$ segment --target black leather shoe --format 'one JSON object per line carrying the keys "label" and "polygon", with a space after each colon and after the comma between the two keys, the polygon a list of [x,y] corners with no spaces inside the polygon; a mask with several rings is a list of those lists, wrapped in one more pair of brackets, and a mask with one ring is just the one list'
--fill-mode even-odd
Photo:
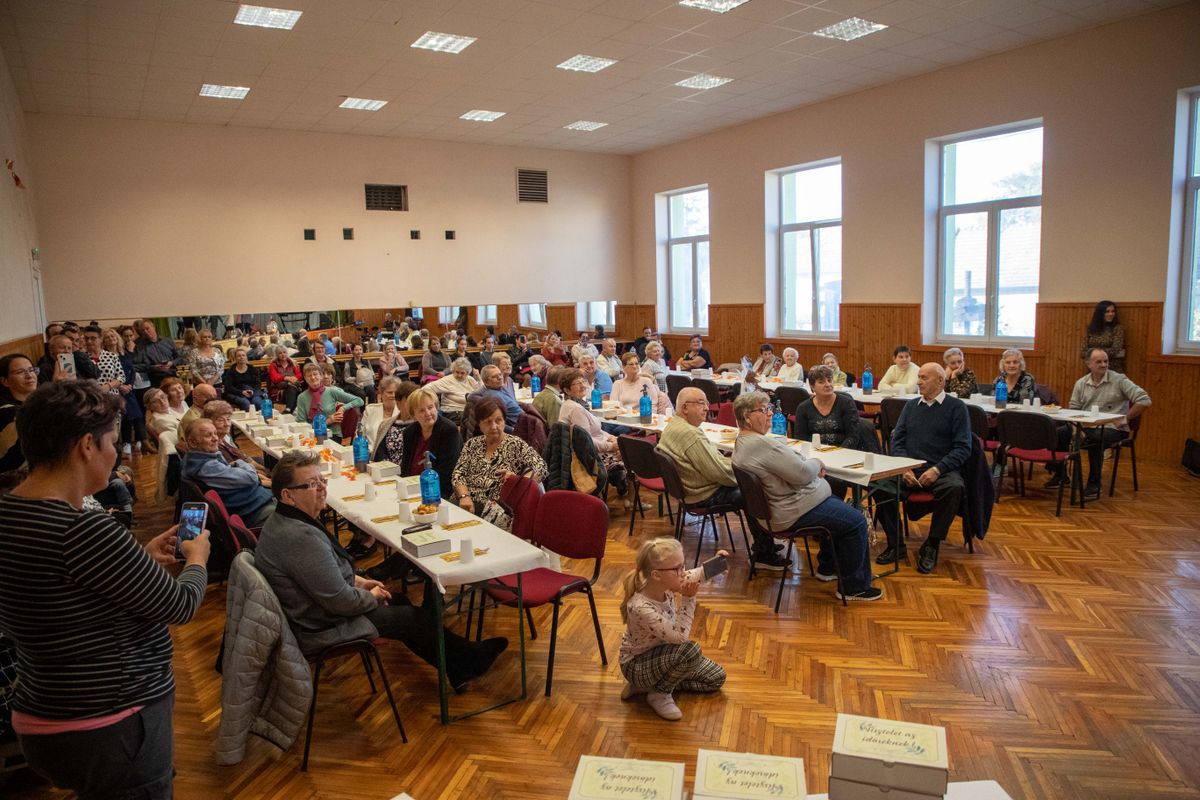
{"label": "black leather shoe", "polygon": [[1084,500],[1098,500],[1101,495],[1101,488],[1099,484],[1093,484],[1089,483],[1083,491]]}
{"label": "black leather shoe", "polygon": [[925,574],[929,574],[936,568],[938,559],[939,545],[935,542],[926,541],[922,546],[919,553],[917,568],[920,573]]}
{"label": "black leather shoe", "polygon": [[[897,558],[894,546],[890,545],[875,558],[877,564],[881,565],[894,564]],[[907,551],[905,546],[900,546],[899,555],[899,560],[904,561],[907,556]]]}

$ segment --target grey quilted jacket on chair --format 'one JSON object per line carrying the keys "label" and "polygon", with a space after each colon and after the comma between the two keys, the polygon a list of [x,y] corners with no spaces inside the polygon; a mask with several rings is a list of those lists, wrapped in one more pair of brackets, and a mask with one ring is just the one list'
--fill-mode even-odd
{"label": "grey quilted jacket on chair", "polygon": [[238,764],[243,758],[248,734],[257,734],[284,750],[288,749],[300,733],[310,705],[312,690],[310,670],[276,597],[263,575],[255,567],[253,553],[243,550],[233,561],[228,581],[224,655],[222,663],[222,715],[215,750],[217,763],[224,765]]}

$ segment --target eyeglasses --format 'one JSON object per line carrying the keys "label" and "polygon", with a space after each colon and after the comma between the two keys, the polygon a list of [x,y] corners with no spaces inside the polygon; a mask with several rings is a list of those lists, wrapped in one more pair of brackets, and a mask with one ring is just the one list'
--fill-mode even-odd
{"label": "eyeglasses", "polygon": [[323,488],[327,486],[328,481],[323,477],[318,477],[306,483],[293,485],[284,488],[296,491]]}
{"label": "eyeglasses", "polygon": [[690,405],[695,404],[700,405],[708,408],[709,404],[707,400],[692,400],[690,401],[686,401],[681,405]]}
{"label": "eyeglasses", "polygon": [[10,375],[17,376],[32,376],[38,374],[38,369],[32,366],[24,368],[10,369]]}
{"label": "eyeglasses", "polygon": [[759,406],[752,409],[751,413],[758,412],[769,414],[773,414],[774,409],[770,406]]}

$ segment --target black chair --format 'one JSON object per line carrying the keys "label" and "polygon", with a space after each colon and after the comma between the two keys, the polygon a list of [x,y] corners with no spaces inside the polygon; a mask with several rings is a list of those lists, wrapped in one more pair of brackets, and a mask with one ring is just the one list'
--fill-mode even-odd
{"label": "black chair", "polygon": [[894,397],[883,397],[880,403],[879,428],[884,452],[890,454],[891,448],[890,438],[895,427],[898,422],[904,407],[908,401]]}
{"label": "black chair", "polygon": [[[733,471],[743,498],[743,503],[749,524],[762,527],[758,520],[764,520],[766,527],[765,532],[775,538],[786,539],[788,543],[786,557],[790,564],[795,538],[800,537],[804,540],[810,575],[815,575],[810,546],[810,538],[827,538],[833,556],[839,592],[842,596],[843,606],[847,603],[845,595],[842,591],[842,573],[836,550],[829,530],[822,526],[805,527],[798,530],[775,530],[772,522],[771,507],[760,482],[757,476],[735,465]],[[787,572],[786,568],[781,572],[774,612],[778,613]]]}
{"label": "black chair", "polygon": [[848,371],[843,370],[844,374],[845,374],[846,386],[849,386],[857,382],[857,378],[856,374]]}
{"label": "black chair", "polygon": [[1142,419],[1141,415],[1129,420],[1129,436],[1116,443],[1110,449],[1114,450],[1111,474],[1109,497],[1113,496],[1121,454],[1124,449],[1129,449],[1132,470],[1133,486],[1135,492],[1139,490],[1138,483],[1135,446]]}
{"label": "black chair", "polygon": [[[728,517],[728,513],[735,513],[741,522],[741,508],[734,504],[718,504],[704,505],[696,503],[688,503],[685,498],[686,493],[673,459],[656,448],[655,455],[666,492],[677,501],[677,514],[675,520],[675,539],[682,540],[686,514],[701,517],[701,523],[694,565],[698,565],[705,527],[711,521],[715,544],[719,547],[719,535],[714,517],[721,515],[724,520],[731,551],[736,552]],[[743,520],[742,525],[743,538],[753,575],[753,556]]]}
{"label": "black chair", "polygon": [[792,435],[795,436],[794,427],[796,409],[812,395],[802,387],[780,386],[775,389],[775,397],[779,404],[780,409],[787,419]]}
{"label": "black chair", "polygon": [[[1025,479],[1020,462],[1046,464],[1061,477],[1058,488],[1056,515],[1061,515],[1063,490],[1068,478],[1068,467],[1073,463],[1077,476],[1081,462],[1079,451],[1058,451],[1058,433],[1056,425],[1050,418],[1039,413],[1015,411],[1003,411],[998,414],[999,441],[1000,447],[996,458],[1002,463],[1012,460],[1014,486],[1021,495],[1025,496]],[[1072,480],[1071,502],[1075,501],[1074,481]],[[1002,488],[1002,480],[997,488],[997,496]],[[1080,503],[1082,509],[1084,501],[1081,490]]]}
{"label": "black chair", "polygon": [[985,410],[981,407],[973,404],[966,403],[973,434],[979,437],[983,444],[985,452],[993,454],[993,463],[995,463],[995,454],[1000,445],[998,440],[990,439],[991,423]]}
{"label": "black chair", "polygon": [[393,715],[399,730],[403,743],[409,742],[378,651],[373,640],[367,639],[358,639],[333,645],[313,655],[306,655],[307,660],[314,665],[313,689],[308,718],[303,757],[301,767],[302,772],[307,771],[322,668],[326,661],[343,656],[357,654],[361,660],[368,678],[372,694],[376,693],[376,689],[373,674],[372,656],[379,671],[380,681],[383,683]]}
{"label": "black chair", "polygon": [[719,408],[724,401],[721,395],[720,389],[714,380],[706,378],[693,378],[691,385],[695,388],[700,389],[704,394],[709,406],[708,415],[710,419],[716,417],[719,412]]}
{"label": "black chair", "polygon": [[674,408],[678,406],[677,399],[680,390],[689,386],[693,383],[689,375],[670,373],[666,375],[667,394],[671,404]]}
{"label": "black chair", "polygon": [[639,511],[645,517],[640,500],[640,491],[643,486],[658,495],[658,514],[662,517],[664,500],[670,520],[674,525],[674,516],[655,454],[655,442],[643,437],[623,435],[617,438],[619,450],[633,487],[629,532],[632,537],[635,520]]}

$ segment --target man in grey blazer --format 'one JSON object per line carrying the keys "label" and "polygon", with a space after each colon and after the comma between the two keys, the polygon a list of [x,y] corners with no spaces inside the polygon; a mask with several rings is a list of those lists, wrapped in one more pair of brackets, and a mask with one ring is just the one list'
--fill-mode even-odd
{"label": "man in grey blazer", "polygon": [[[355,575],[352,559],[318,520],[326,502],[326,485],[316,453],[294,452],[284,454],[272,471],[272,491],[277,500],[276,511],[265,523],[255,553],[256,565],[274,590],[304,653],[313,653],[339,642],[378,636],[399,640],[428,664],[437,665],[437,630],[431,602],[414,607],[405,595],[391,593],[381,582]],[[502,636],[474,643],[446,629],[444,633],[448,677],[453,688],[460,692],[468,681],[485,673],[508,643]]]}

